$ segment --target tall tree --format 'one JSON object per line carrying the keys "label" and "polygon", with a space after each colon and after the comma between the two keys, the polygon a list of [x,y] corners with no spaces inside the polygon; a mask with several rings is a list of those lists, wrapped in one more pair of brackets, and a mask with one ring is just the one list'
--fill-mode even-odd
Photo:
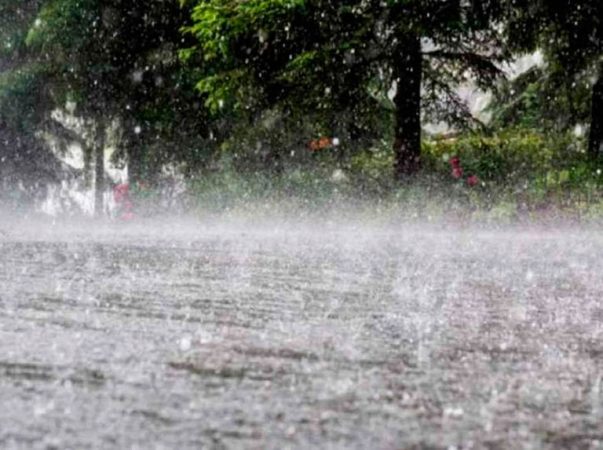
{"label": "tall tree", "polygon": [[392,111],[395,173],[399,179],[418,171],[420,155],[421,111],[432,113],[440,118],[469,119],[470,114],[454,93],[454,85],[473,75],[480,83],[489,84],[499,72],[493,62],[505,56],[496,45],[496,32],[482,16],[483,2],[465,2],[449,0],[382,1],[350,0],[339,2],[320,0],[250,0],[242,3],[225,0],[183,0],[184,4],[195,4],[192,16],[194,24],[186,30],[197,38],[198,44],[181,52],[185,60],[198,58],[201,69],[198,89],[206,95],[208,105],[216,109],[232,107],[253,114],[276,106],[285,111],[300,111],[311,117],[321,113],[323,123],[338,125],[345,121],[361,130],[366,127],[366,118],[383,116],[375,113],[385,107]]}
{"label": "tall tree", "polygon": [[97,150],[96,169],[98,213],[102,210],[100,191],[103,187],[104,173],[103,141],[111,124],[117,121],[121,129],[121,155],[127,160],[131,181],[135,182],[156,173],[165,162],[187,160],[191,165],[193,157],[181,148],[192,148],[193,139],[202,142],[196,146],[210,146],[209,140],[198,139],[206,133],[204,109],[200,108],[189,87],[191,78],[179,61],[177,51],[182,42],[180,28],[186,24],[189,16],[176,0],[158,1],[124,0],[39,0],[39,7],[27,34],[27,51],[33,64],[44,68],[45,86],[49,101],[40,106],[47,117],[53,109],[64,108],[67,101],[76,105],[75,114],[90,124],[89,134],[95,142],[92,146]]}
{"label": "tall tree", "polygon": [[575,114],[578,109],[574,104],[576,92],[580,93],[582,89],[575,89],[578,84],[588,83],[590,90],[590,117],[589,154],[597,157],[603,155],[603,3],[599,0],[514,0],[509,2],[505,17],[505,21],[509,42],[517,51],[533,51],[540,48],[544,53],[547,64],[545,71],[546,81],[545,85],[558,87],[559,95],[564,95],[568,102],[568,109],[574,122],[580,117]]}
{"label": "tall tree", "polygon": [[42,116],[41,111],[46,101],[46,92],[44,88],[44,69],[31,61],[28,56],[25,44],[25,37],[29,28],[34,22],[40,2],[36,0],[0,0],[0,81],[0,189],[14,193],[19,190],[29,196],[34,195],[36,186],[43,180],[52,179],[56,162],[45,149],[42,140],[35,132]]}

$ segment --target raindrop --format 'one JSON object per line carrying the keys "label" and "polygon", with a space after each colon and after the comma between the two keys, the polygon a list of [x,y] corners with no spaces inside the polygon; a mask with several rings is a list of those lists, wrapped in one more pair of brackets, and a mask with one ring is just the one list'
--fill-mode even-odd
{"label": "raindrop", "polygon": [[190,336],[185,336],[181,338],[179,343],[179,347],[181,351],[186,352],[190,350],[192,345],[192,340]]}

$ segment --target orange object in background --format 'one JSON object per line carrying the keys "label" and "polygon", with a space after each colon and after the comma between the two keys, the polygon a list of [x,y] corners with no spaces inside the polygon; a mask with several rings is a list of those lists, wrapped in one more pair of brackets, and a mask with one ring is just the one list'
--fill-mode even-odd
{"label": "orange object in background", "polygon": [[333,139],[329,137],[321,137],[321,138],[313,140],[311,140],[308,144],[309,149],[312,151],[316,151],[331,147],[333,146]]}

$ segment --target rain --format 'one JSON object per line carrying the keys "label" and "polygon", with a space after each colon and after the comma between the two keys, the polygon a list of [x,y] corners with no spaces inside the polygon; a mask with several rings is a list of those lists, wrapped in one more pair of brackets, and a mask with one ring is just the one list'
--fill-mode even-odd
{"label": "rain", "polygon": [[107,448],[329,448],[340,449],[603,448],[603,158],[603,7],[598,0],[567,0],[551,3],[440,0],[327,2],[311,0],[182,0],[158,1],[0,0],[0,449]]}

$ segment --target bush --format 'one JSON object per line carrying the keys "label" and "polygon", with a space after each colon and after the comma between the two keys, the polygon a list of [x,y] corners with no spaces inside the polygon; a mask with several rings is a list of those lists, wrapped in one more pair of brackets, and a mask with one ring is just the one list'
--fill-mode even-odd
{"label": "bush", "polygon": [[[455,137],[426,139],[423,143],[423,171],[405,183],[395,182],[393,174],[393,156],[390,144],[385,139],[372,149],[353,153],[344,158],[332,152],[313,153],[306,164],[285,164],[280,172],[240,170],[234,165],[225,165],[218,171],[196,179],[191,184],[191,192],[202,210],[220,210],[264,204],[268,210],[278,203],[294,211],[299,206],[317,210],[327,210],[336,203],[377,204],[382,208],[400,212],[407,216],[427,218],[448,215],[461,218],[472,217],[479,220],[506,221],[525,214],[556,213],[562,209],[571,212],[597,214],[591,205],[602,204],[603,166],[600,161],[591,161],[583,150],[583,142],[570,134],[549,135],[525,129],[509,129],[492,135],[468,134]],[[458,157],[463,170],[463,177],[454,178],[452,172],[452,157]]]}
{"label": "bush", "polygon": [[551,171],[566,169],[568,164],[578,160],[582,160],[584,155],[580,147],[570,135],[556,136],[546,136],[537,132],[522,130],[507,130],[491,136],[476,134],[472,134],[446,139],[436,139],[424,142],[423,151],[426,169],[444,174],[450,172],[449,161],[454,155],[459,157],[465,173],[477,175],[482,181],[511,184],[544,176]]}

